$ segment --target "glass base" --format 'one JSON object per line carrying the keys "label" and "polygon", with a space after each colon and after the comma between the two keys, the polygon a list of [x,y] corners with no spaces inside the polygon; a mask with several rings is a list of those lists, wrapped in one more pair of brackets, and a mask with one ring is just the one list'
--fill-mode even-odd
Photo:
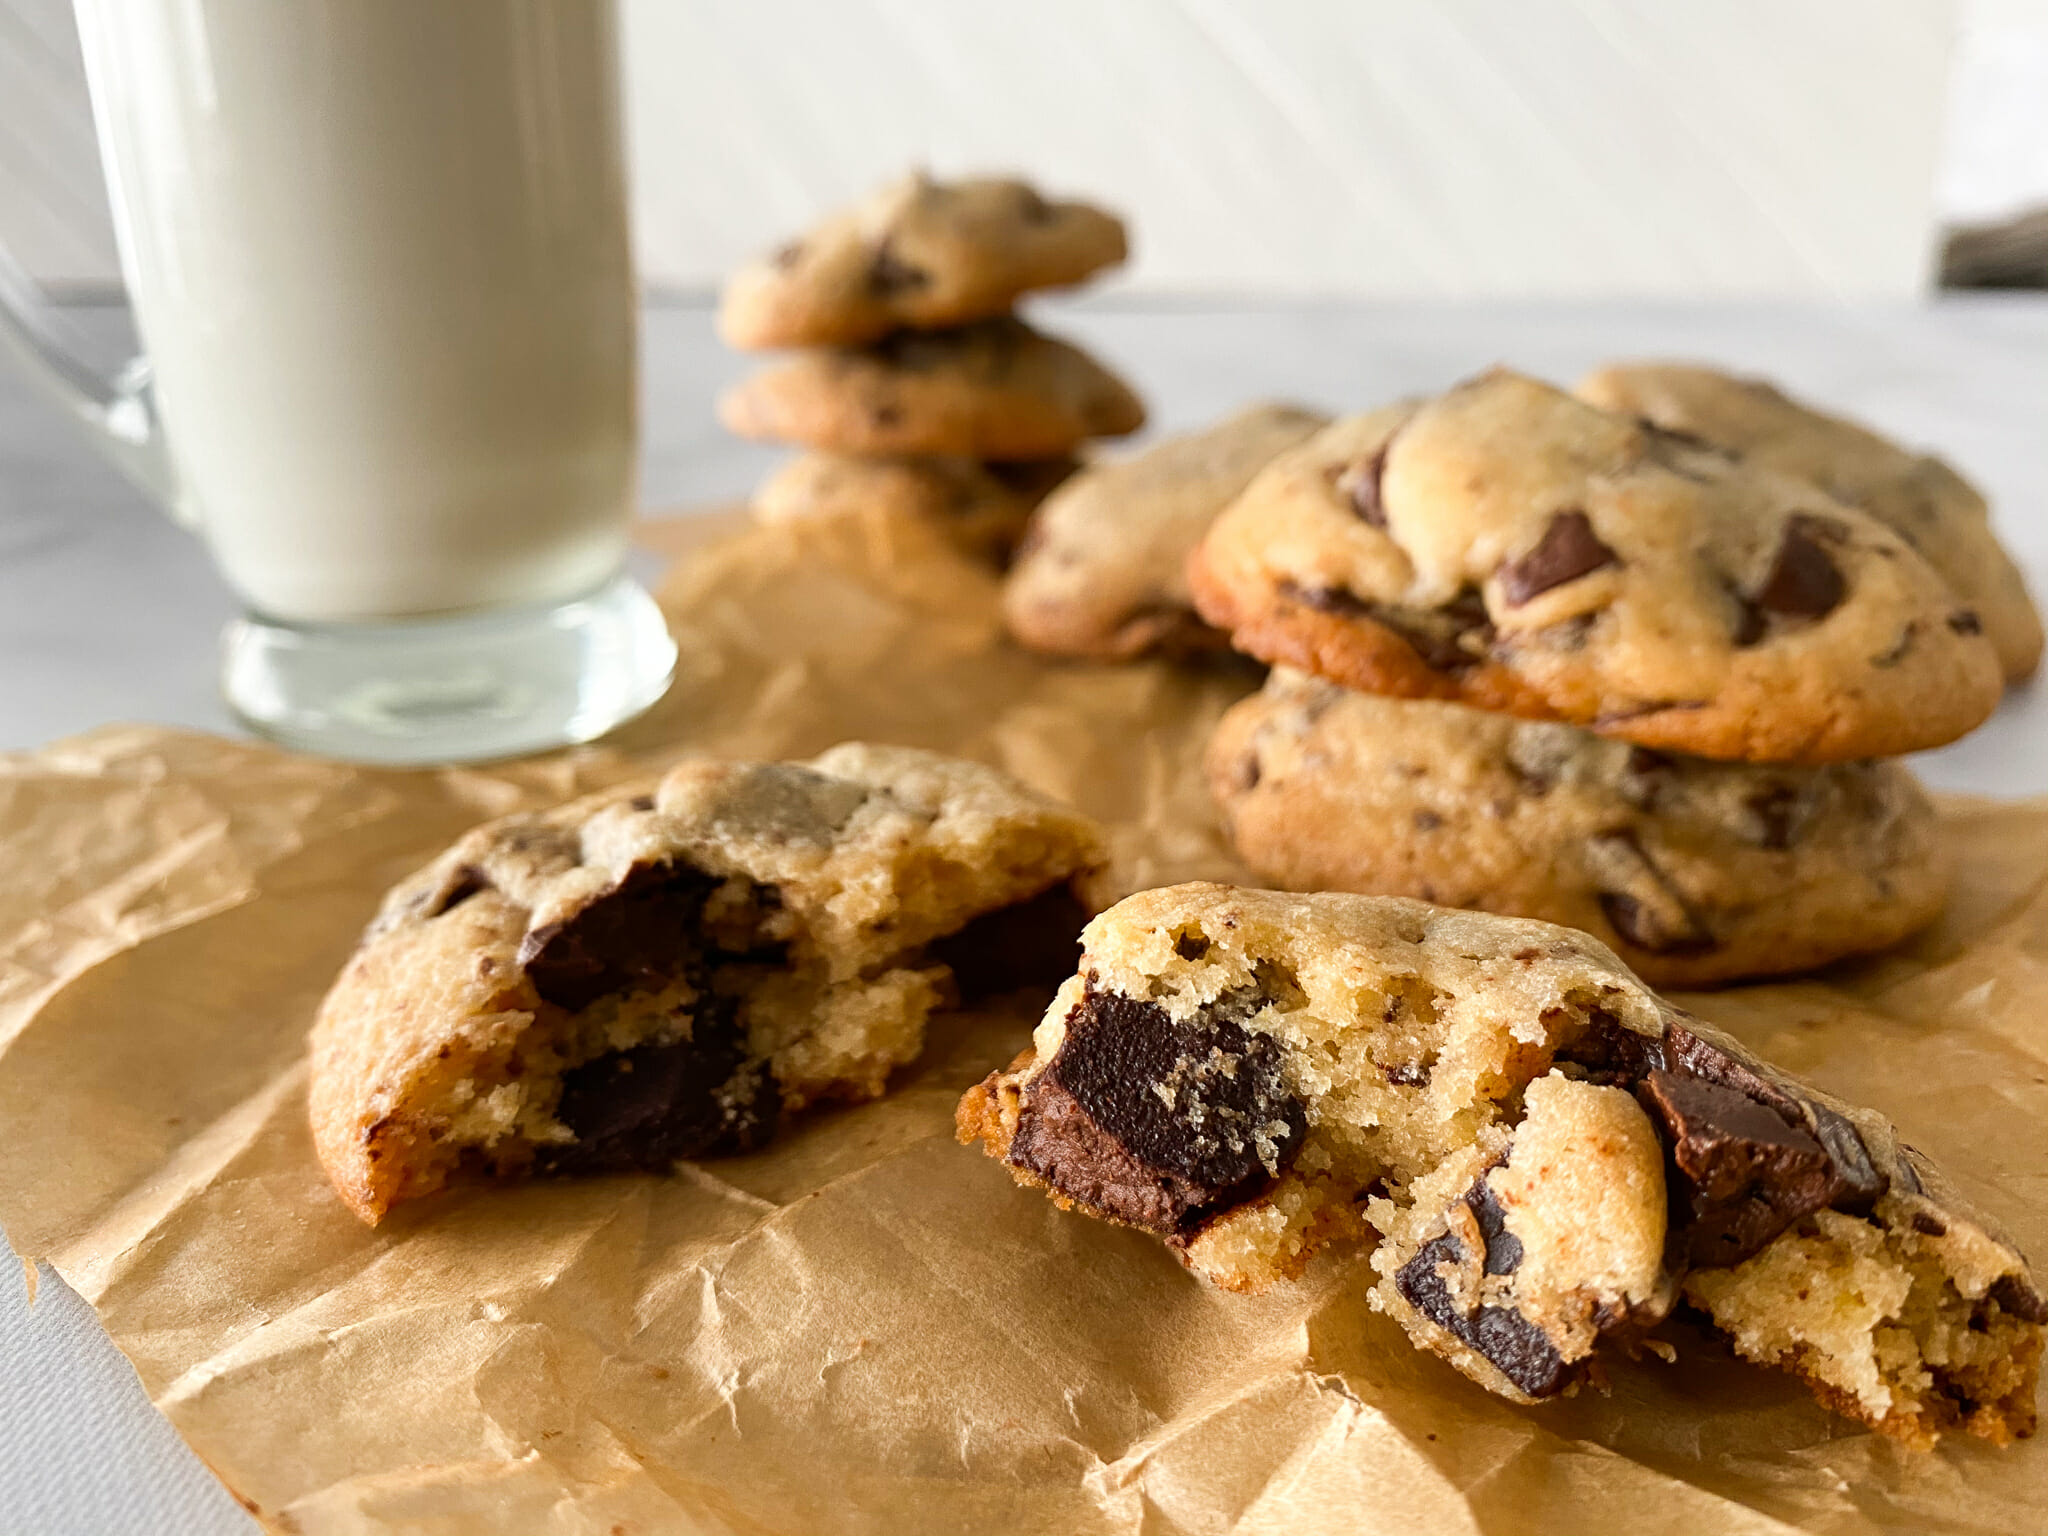
{"label": "glass base", "polygon": [[253,731],[297,750],[369,764],[423,766],[499,759],[590,740],[642,712],[662,696],[673,675],[677,649],[651,596],[623,575],[593,594],[564,604],[434,620],[354,625],[292,625],[250,616],[230,625],[223,637],[223,691],[230,707]]}

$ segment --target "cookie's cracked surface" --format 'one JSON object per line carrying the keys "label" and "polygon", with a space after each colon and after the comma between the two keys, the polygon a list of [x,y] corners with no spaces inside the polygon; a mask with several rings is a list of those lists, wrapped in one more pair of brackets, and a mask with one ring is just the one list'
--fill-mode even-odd
{"label": "cookie's cracked surface", "polygon": [[1716,762],[1605,739],[1571,726],[1486,713],[1455,704],[1361,694],[1283,667],[1220,720],[1207,752],[1207,779],[1237,851],[1262,878],[1285,888],[1397,895],[1577,926],[1608,943],[1640,974],[1661,985],[1696,986],[1805,969],[1893,944],[1936,918],[1947,890],[1949,864],[1933,806],[1905,765],[1886,761],[1795,767]]}
{"label": "cookie's cracked surface", "polygon": [[1912,452],[1873,431],[1795,400],[1764,380],[1736,377],[1708,367],[1638,362],[1604,367],[1580,382],[1576,392],[1601,408],[1643,417],[1659,426],[1738,453],[1747,462],[1813,482],[1838,501],[1857,507],[1886,524],[1930,563],[1980,619],[2009,679],[2024,679],[2036,670],[2043,650],[2043,626],[2019,570],[1992,530],[1987,503],[1976,487],[1939,458]]}
{"label": "cookie's cracked surface", "polygon": [[[868,1098],[921,1049],[926,1015],[958,988],[1017,985],[1015,957],[1027,954],[1050,983],[1066,966],[1083,916],[1074,886],[1102,857],[1094,824],[989,768],[911,749],[845,744],[808,763],[685,762],[648,790],[624,789],[478,827],[391,893],[323,1004],[312,1034],[311,1112],[317,1151],[338,1192],[364,1220],[456,1179],[665,1168],[679,1159],[747,1149],[772,1136],[780,1114],[823,1098]],[[1050,947],[1033,926],[1058,929]]]}
{"label": "cookie's cracked surface", "polygon": [[726,286],[717,323],[727,344],[743,349],[855,345],[875,341],[895,329],[948,327],[1004,313],[1027,291],[1077,284],[1126,257],[1126,235],[1118,218],[1085,202],[1049,199],[1022,181],[994,177],[943,181],[913,172],[737,272]]}
{"label": "cookie's cracked surface", "polygon": [[1271,464],[1214,524],[1189,565],[1198,608],[1244,651],[1371,693],[1451,699],[1523,717],[1561,720],[1644,745],[1730,760],[1816,764],[1903,753],[1951,741],[1987,718],[2001,694],[2002,668],[1979,615],[1891,528],[1806,481],[1752,466],[1736,455],[1595,407],[1530,378],[1496,370],[1400,416],[1378,413],[1338,423]]}
{"label": "cookie's cracked surface", "polygon": [[1025,1055],[962,1098],[958,1130],[1063,1205],[1161,1234],[1193,1269],[1229,1288],[1254,1291],[1297,1275],[1314,1250],[1335,1242],[1374,1243],[1372,1300],[1425,1346],[1499,1394],[1532,1402],[1566,1391],[1594,1370],[1599,1350],[1630,1347],[1686,1297],[1750,1359],[1792,1370],[1829,1406],[1917,1446],[1955,1428],[1998,1442],[2031,1432],[2046,1307],[2021,1256],[1874,1112],[1845,1104],[1759,1060],[1729,1037],[1659,999],[1595,940],[1566,928],[1385,898],[1187,885],[1133,895],[1088,925],[1080,971],[1063,987]]}

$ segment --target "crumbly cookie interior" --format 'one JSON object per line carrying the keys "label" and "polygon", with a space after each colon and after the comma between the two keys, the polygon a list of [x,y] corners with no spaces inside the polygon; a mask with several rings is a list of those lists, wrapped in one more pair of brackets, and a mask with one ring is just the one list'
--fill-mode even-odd
{"label": "crumbly cookie interior", "polygon": [[1097,920],[1083,964],[1039,1027],[1031,1056],[967,1095],[960,1127],[1062,1202],[1162,1234],[1196,1270],[1229,1288],[1253,1292],[1298,1273],[1317,1248],[1344,1239],[1374,1245],[1372,1303],[1488,1388],[1527,1402],[1568,1390],[1595,1370],[1599,1345],[1632,1349],[1684,1297],[1749,1358],[1795,1371],[1832,1407],[1918,1445],[1955,1426],[1996,1442],[2031,1431],[2043,1323],[2048,1316],[2013,1250],[1930,1199],[1913,1162],[1877,1129],[1753,1073],[1730,1043],[1657,1000],[1575,934],[1526,923],[1527,945],[1459,944],[1459,925],[1491,922],[1399,901],[1377,904],[1394,925],[1380,945],[1333,946],[1276,897],[1266,905],[1215,900],[1153,905],[1151,924]]}
{"label": "crumbly cookie interior", "polygon": [[772,886],[737,877],[721,880],[685,865],[647,866],[556,930],[530,931],[520,949],[523,972],[510,989],[489,1049],[448,1053],[446,1068],[416,1082],[405,1122],[424,1140],[407,1159],[408,1194],[425,1193],[465,1174],[505,1177],[664,1168],[678,1159],[748,1150],[769,1138],[782,1111],[827,1098],[858,1099],[880,1094],[890,1070],[918,1054],[929,1013],[960,995],[959,966],[971,991],[1015,984],[1018,958],[1046,931],[1067,945],[1085,915],[1065,884],[967,922],[974,898],[934,864],[927,882],[907,896],[896,921],[912,937],[951,927],[934,940],[861,965],[827,953]]}

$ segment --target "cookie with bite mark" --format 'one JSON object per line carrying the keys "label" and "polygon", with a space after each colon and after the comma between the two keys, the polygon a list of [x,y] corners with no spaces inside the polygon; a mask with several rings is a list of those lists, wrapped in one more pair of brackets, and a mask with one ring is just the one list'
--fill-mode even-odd
{"label": "cookie with bite mark", "polygon": [[312,1031],[310,1108],[316,1151],[338,1194],[365,1222],[456,1181],[668,1169],[676,1161],[746,1150],[767,1141],[783,1117],[819,1100],[872,1098],[921,1049],[927,1015],[961,993],[1058,979],[1085,914],[1079,883],[1104,857],[1095,824],[990,768],[913,749],[844,744],[807,763],[686,761],[655,783],[481,825],[391,892],[323,1003]]}
{"label": "cookie with bite mark", "polygon": [[1319,1248],[1371,1246],[1372,1304],[1481,1386],[1522,1403],[1549,1401],[1594,1376],[1602,1356],[1638,1345],[1684,1297],[1747,1359],[1790,1370],[1832,1408],[1916,1447],[1956,1429],[1999,1443],[2031,1432],[2047,1308],[2023,1256],[1876,1112],[1847,1104],[1759,1059],[1731,1038],[1655,995],[1595,939],[1567,928],[1385,897],[1280,893],[1195,883],[1137,894],[1110,908],[1084,930],[1082,959],[1020,1058],[965,1094],[958,1132],[1065,1207],[1158,1234],[1193,1270],[1230,1289],[1254,1292],[1295,1277]]}

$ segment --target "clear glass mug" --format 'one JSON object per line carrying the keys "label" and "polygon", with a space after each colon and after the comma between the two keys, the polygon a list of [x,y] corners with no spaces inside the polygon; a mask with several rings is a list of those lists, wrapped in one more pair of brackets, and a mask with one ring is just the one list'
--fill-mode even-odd
{"label": "clear glass mug", "polygon": [[64,351],[41,297],[0,250],[0,336],[83,423],[109,458],[203,538],[248,611],[224,635],[223,690],[251,728],[294,747],[367,762],[422,763],[488,759],[594,737],[653,703],[670,681],[676,651],[652,599],[621,572],[636,498],[636,317],[617,86],[617,20],[610,0],[74,0],[125,278],[145,356],[105,379]]}

